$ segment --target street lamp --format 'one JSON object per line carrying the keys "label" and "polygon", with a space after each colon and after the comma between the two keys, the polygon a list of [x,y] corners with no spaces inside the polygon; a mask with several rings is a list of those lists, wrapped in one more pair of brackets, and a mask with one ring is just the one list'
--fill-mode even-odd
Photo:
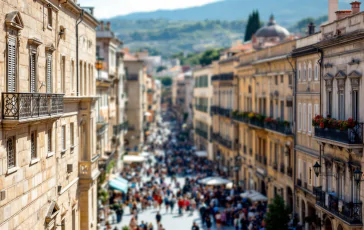
{"label": "street lamp", "polygon": [[321,166],[317,161],[314,166],[313,166],[316,177],[318,177],[320,172]]}
{"label": "street lamp", "polygon": [[356,182],[358,186],[359,184],[362,180],[361,180],[363,172],[358,168],[353,172],[354,176],[354,179]]}

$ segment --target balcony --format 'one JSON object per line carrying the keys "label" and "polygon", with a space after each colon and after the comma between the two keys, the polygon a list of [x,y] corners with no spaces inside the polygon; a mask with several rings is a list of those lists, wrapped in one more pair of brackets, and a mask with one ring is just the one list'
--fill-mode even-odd
{"label": "balcony", "polygon": [[233,148],[233,145],[231,140],[228,140],[224,138],[218,134],[212,134],[212,136],[213,140],[214,140],[225,147],[231,149]]}
{"label": "balcony", "polygon": [[254,127],[255,128],[260,128],[276,132],[281,133],[285,135],[292,135],[292,129],[290,123],[286,121],[280,121],[269,118],[265,118],[265,117],[266,116],[255,113],[250,112],[246,112],[238,113],[237,111],[233,111],[235,112],[232,112],[232,117],[235,121],[244,123]]}
{"label": "balcony", "polygon": [[128,126],[128,123],[126,122],[124,122],[118,125],[114,125],[113,128],[113,135],[115,136],[119,136],[121,132],[127,130]]}
{"label": "balcony", "polygon": [[2,93],[2,117],[4,121],[10,121],[18,123],[28,121],[33,119],[36,120],[43,119],[60,117],[63,113],[64,103],[64,94],[58,94],[36,93],[7,93]]}
{"label": "balcony", "polygon": [[211,81],[232,81],[234,78],[234,73],[232,72],[230,73],[228,73],[220,74],[212,76]]}
{"label": "balcony", "polygon": [[195,131],[196,134],[202,137],[207,140],[208,138],[208,132],[198,128],[196,128]]}
{"label": "balcony", "polygon": [[333,193],[328,193],[323,191],[321,187],[315,187],[314,190],[316,197],[316,205],[320,207],[330,213],[343,220],[351,225],[362,225],[362,202],[346,202],[340,199]]}
{"label": "balcony", "polygon": [[211,106],[211,114],[223,116],[229,118],[233,117],[232,116],[232,110],[230,109],[222,108],[218,106]]}
{"label": "balcony", "polygon": [[349,145],[359,145],[360,148],[362,148],[363,140],[363,123],[357,123],[354,128],[348,128],[347,130],[343,130],[332,128],[325,128],[315,127],[315,135],[314,133],[315,138],[327,143],[340,146],[345,147]]}

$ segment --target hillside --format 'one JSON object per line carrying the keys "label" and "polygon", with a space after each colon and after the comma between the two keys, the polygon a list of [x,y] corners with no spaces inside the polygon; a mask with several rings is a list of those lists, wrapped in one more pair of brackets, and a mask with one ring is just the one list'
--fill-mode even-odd
{"label": "hillside", "polygon": [[[222,48],[231,46],[232,42],[243,39],[244,31],[245,33],[246,22],[242,20],[230,21],[213,20],[195,21],[177,21],[164,19],[136,20],[131,20],[111,19],[111,25],[112,29],[116,34],[124,43],[124,45],[134,51],[142,49],[147,49],[151,55],[162,55],[166,57],[182,52],[195,54],[211,48]],[[309,22],[314,21],[318,30],[320,24],[327,20],[327,16],[323,16],[316,18],[304,18],[292,24],[288,29],[292,32],[305,34],[307,30],[307,26]]]}
{"label": "hillside", "polygon": [[[185,21],[202,21],[207,19],[210,20],[246,20],[249,14],[255,9],[259,9],[260,15],[262,20],[267,20],[271,14],[274,14],[276,18],[282,25],[287,26],[291,25],[301,19],[308,17],[313,17],[315,18],[327,13],[327,0],[307,0],[303,1],[295,0],[278,0],[274,1],[270,0],[224,0],[208,4],[202,6],[172,10],[160,10],[152,12],[134,13],[128,15],[115,17],[118,19],[136,20],[143,19],[157,19],[161,18],[170,20]],[[340,0],[339,9],[345,9],[350,8],[349,0]]]}

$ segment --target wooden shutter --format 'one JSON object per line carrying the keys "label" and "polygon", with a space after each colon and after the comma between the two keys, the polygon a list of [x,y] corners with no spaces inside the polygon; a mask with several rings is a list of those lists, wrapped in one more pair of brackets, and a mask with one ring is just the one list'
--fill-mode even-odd
{"label": "wooden shutter", "polygon": [[46,81],[47,87],[46,86],[47,90],[47,93],[51,93],[52,91],[52,55],[53,54],[49,53],[47,55],[47,77]]}
{"label": "wooden shutter", "polygon": [[16,57],[17,49],[16,45],[17,41],[16,42],[16,37],[13,37],[9,36],[8,39],[8,55],[7,62],[8,60],[7,67],[7,91],[10,92],[15,92],[16,90]]}
{"label": "wooden shutter", "polygon": [[36,62],[35,59],[36,61],[36,54],[34,53],[33,52],[30,56],[30,92],[36,92],[36,70],[35,66]]}

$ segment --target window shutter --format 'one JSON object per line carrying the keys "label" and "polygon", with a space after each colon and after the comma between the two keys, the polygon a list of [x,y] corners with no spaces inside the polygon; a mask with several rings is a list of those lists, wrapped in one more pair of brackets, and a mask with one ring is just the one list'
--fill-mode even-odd
{"label": "window shutter", "polygon": [[7,85],[8,89],[6,90],[9,92],[15,92],[16,90],[16,52],[17,54],[16,47],[16,37],[13,37],[9,36],[8,39],[8,68]]}
{"label": "window shutter", "polygon": [[302,127],[303,131],[306,131],[306,115],[307,117],[306,108],[306,104],[303,104],[303,105],[302,111],[303,110],[302,114],[303,112],[302,117],[303,122],[301,123],[303,123]]}
{"label": "window shutter", "polygon": [[301,103],[299,103],[298,106],[298,113],[297,117],[298,125],[298,131],[302,130],[301,129]]}
{"label": "window shutter", "polygon": [[308,132],[311,133],[312,129],[312,104],[308,104],[308,116],[307,121],[308,119],[307,124],[308,122],[307,126],[308,124]]}
{"label": "window shutter", "polygon": [[33,52],[30,56],[30,92],[36,92],[36,70],[35,66],[36,54],[34,53]]}
{"label": "window shutter", "polygon": [[47,55],[47,77],[46,81],[47,79],[46,85],[47,83],[47,93],[51,93],[52,91],[52,55],[53,54],[49,53]]}

